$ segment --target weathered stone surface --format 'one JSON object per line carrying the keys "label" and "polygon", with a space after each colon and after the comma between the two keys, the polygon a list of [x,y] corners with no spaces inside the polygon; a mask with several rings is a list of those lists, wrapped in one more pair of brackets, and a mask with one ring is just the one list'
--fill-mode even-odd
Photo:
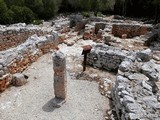
{"label": "weathered stone surface", "polygon": [[[10,80],[13,74],[18,73],[20,73],[26,69],[30,64],[34,62],[42,55],[48,52],[52,49],[55,49],[58,44],[57,39],[57,33],[55,32],[53,32],[53,34],[41,37],[39,37],[36,35],[34,35],[30,37],[22,44],[14,48],[9,49],[5,51],[1,51],[0,54],[0,63],[1,67],[0,72],[2,78],[3,84],[1,85],[3,90],[3,87],[5,91],[6,87],[3,86],[6,86],[10,84]],[[24,79],[20,80],[13,79],[14,82],[12,83],[16,86],[20,86],[24,84],[23,80]],[[3,77],[7,75],[10,75],[11,77]]]}
{"label": "weathered stone surface", "polygon": [[115,36],[120,37],[122,37],[122,35],[126,34],[128,38],[130,38],[146,34],[151,28],[151,26],[136,24],[138,25],[133,24],[121,23],[119,24],[113,24],[112,30],[112,34]]}
{"label": "weathered stone surface", "polygon": [[20,23],[18,24],[14,24],[4,28],[0,28],[0,33],[3,33],[3,35],[0,35],[0,51],[2,51],[13,47],[17,47],[19,45],[23,43],[31,36],[35,34],[38,34],[36,35],[41,36],[49,34],[52,32],[52,29],[48,30],[43,29],[43,27],[41,27],[34,25],[27,25],[24,23]]}
{"label": "weathered stone surface", "polygon": [[120,64],[119,69],[120,70],[123,72],[126,72],[130,70],[132,65],[132,62],[130,61],[124,61]]}
{"label": "weathered stone surface", "polygon": [[147,62],[150,61],[151,57],[152,59],[152,51],[149,49],[144,50],[139,52],[137,52],[137,57],[141,59],[143,62]]}
{"label": "weathered stone surface", "polygon": [[99,29],[104,30],[105,26],[105,23],[96,23],[95,26],[95,34],[98,34],[98,31],[101,30]]}
{"label": "weathered stone surface", "polygon": [[119,65],[121,64],[121,61],[123,61],[126,55],[126,53],[120,49],[117,49],[117,48],[102,44],[97,44],[99,45],[94,46],[91,51],[88,55],[87,62],[88,64],[98,68],[102,68],[108,70],[117,70]]}
{"label": "weathered stone surface", "polygon": [[135,73],[130,75],[127,77],[131,80],[134,80],[147,81],[150,79],[143,74],[139,73]]}
{"label": "weathered stone surface", "polygon": [[144,63],[142,67],[142,72],[152,81],[158,81],[160,78],[160,73],[159,69],[156,68],[157,65],[154,63],[150,61],[145,63]]}
{"label": "weathered stone surface", "polygon": [[70,28],[75,27],[77,24],[78,23],[82,21],[83,17],[82,15],[71,15],[70,18]]}
{"label": "weathered stone surface", "polygon": [[12,82],[11,80],[12,85],[17,86],[22,86],[26,84],[27,82],[27,80],[24,75],[20,73],[17,73],[13,75],[13,77]]}
{"label": "weathered stone surface", "polygon": [[146,81],[142,81],[142,87],[150,91],[152,91],[152,87],[148,84],[147,85]]}
{"label": "weathered stone surface", "polygon": [[66,60],[65,56],[62,52],[58,51],[56,51],[55,53],[54,51],[52,58],[53,58],[53,62],[54,76],[54,89],[55,97],[59,99],[66,99],[67,86],[66,85],[67,80],[66,71]]}

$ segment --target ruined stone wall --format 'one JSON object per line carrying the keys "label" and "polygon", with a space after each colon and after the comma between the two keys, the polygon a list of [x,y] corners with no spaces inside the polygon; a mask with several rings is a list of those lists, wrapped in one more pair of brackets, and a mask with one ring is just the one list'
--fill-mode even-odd
{"label": "ruined stone wall", "polygon": [[121,39],[122,35],[126,34],[127,36],[127,38],[131,38],[142,35],[146,34],[146,33],[152,29],[152,27],[148,25],[134,24],[120,23],[116,23],[118,24],[113,24],[112,29],[112,34],[117,37],[120,37]]}
{"label": "ruined stone wall", "polygon": [[15,47],[21,44],[26,41],[26,39],[35,34],[39,35],[37,36],[42,36],[48,34],[49,34],[52,32],[50,31],[45,30],[40,27],[36,26],[31,26],[33,25],[28,26],[25,24],[14,24],[16,25],[12,25],[8,27],[4,26],[0,26],[0,51],[6,50],[12,47]]}
{"label": "ruined stone wall", "polygon": [[99,45],[94,46],[90,54],[88,54],[88,61],[87,59],[88,64],[98,68],[106,69],[109,70],[114,69],[118,69],[117,77],[112,89],[112,99],[118,119],[125,120],[140,120],[138,119],[147,120],[159,120],[160,118],[160,93],[158,90],[157,81],[159,81],[160,79],[160,65],[156,64],[152,61],[152,50],[148,49],[142,51],[130,52],[120,50],[120,49],[105,45],[103,45],[99,44]]}
{"label": "ruined stone wall", "polygon": [[58,34],[54,32],[52,32],[51,35],[48,35],[39,37],[36,35],[34,35],[29,38],[22,44],[14,48],[11,48],[5,51],[1,51],[0,54],[0,91],[1,91],[5,90],[8,85],[11,84],[12,76],[14,73],[18,73],[21,72],[26,69],[29,65],[35,61],[42,55],[48,52],[52,49],[54,49],[57,47],[58,43]]}
{"label": "ruined stone wall", "polygon": [[120,49],[110,46],[103,44],[99,44],[95,46],[94,46],[91,51],[88,55],[87,58],[87,62],[88,64],[93,66],[94,67],[105,69],[110,71],[113,70],[117,70],[119,66],[125,57],[127,53],[127,51],[124,51]]}
{"label": "ruined stone wall", "polygon": [[[113,102],[115,106],[115,110],[117,114],[119,119],[126,120],[136,120],[134,119],[152,120],[150,119],[156,120],[160,119],[160,97],[159,99],[160,92],[158,92],[157,82],[160,78],[160,65],[156,64],[149,59],[147,58],[151,58],[146,53],[146,51],[142,52],[141,51],[141,55],[137,54],[134,60],[129,59],[125,59],[121,64],[119,67],[119,69],[115,85],[112,90],[112,96]],[[144,58],[144,60],[142,59],[140,58]]]}

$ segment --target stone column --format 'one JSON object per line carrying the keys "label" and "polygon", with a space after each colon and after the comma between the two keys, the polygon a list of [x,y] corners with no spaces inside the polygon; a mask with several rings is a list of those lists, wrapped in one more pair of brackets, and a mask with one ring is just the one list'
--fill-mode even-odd
{"label": "stone column", "polygon": [[61,105],[65,102],[66,96],[67,92],[66,94],[67,85],[66,82],[67,84],[66,68],[66,59],[64,54],[60,51],[56,51],[55,53],[54,51],[52,58],[53,56],[53,61],[54,77],[54,89],[55,97],[53,102],[55,107],[61,107]]}

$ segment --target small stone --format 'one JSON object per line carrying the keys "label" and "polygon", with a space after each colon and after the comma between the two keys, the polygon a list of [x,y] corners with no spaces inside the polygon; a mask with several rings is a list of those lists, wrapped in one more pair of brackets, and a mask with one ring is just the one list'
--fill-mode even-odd
{"label": "small stone", "polygon": [[13,78],[11,83],[13,84],[11,85],[17,86],[21,86],[26,84],[27,82],[27,80],[24,75],[20,73],[17,73],[13,75]]}
{"label": "small stone", "polygon": [[132,65],[130,61],[124,61],[120,64],[119,68],[122,72],[126,72],[130,70],[130,66]]}
{"label": "small stone", "polygon": [[137,57],[139,58],[144,62],[145,62],[149,61],[152,57],[152,53],[151,49],[147,49],[142,51],[141,51],[137,53]]}
{"label": "small stone", "polygon": [[160,71],[157,67],[158,65],[150,61],[148,62],[146,62],[143,64],[141,69],[144,74],[152,81],[158,81],[160,78]]}
{"label": "small stone", "polygon": [[142,87],[150,91],[152,91],[152,87],[144,81],[142,81]]}
{"label": "small stone", "polygon": [[139,80],[148,81],[150,79],[143,74],[139,73],[135,73],[133,74],[128,76],[129,79],[132,80]]}
{"label": "small stone", "polygon": [[2,70],[3,69],[3,65],[0,64],[0,70]]}
{"label": "small stone", "polygon": [[5,73],[3,70],[0,70],[0,77],[2,77]]}
{"label": "small stone", "polygon": [[134,98],[133,98],[129,96],[125,95],[123,99],[124,104],[129,103],[134,103],[135,102]]}

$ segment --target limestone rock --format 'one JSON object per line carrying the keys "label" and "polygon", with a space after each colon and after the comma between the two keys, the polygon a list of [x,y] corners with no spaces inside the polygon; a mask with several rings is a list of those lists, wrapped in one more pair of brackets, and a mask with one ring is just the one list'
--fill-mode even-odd
{"label": "limestone rock", "polygon": [[137,57],[141,59],[143,62],[147,62],[150,61],[151,57],[152,59],[152,51],[150,49],[146,49],[146,50],[141,51],[137,53]]}
{"label": "limestone rock", "polygon": [[95,26],[95,34],[98,34],[98,32],[100,29],[103,30],[105,29],[105,23],[96,23]]}
{"label": "limestone rock", "polygon": [[131,80],[134,80],[147,81],[150,79],[143,74],[139,73],[135,73],[130,75],[127,77]]}
{"label": "limestone rock", "polygon": [[156,68],[157,65],[154,63],[150,61],[145,63],[142,65],[142,72],[152,81],[158,81],[160,78],[160,73],[159,69]]}
{"label": "limestone rock", "polygon": [[123,72],[125,72],[129,71],[132,65],[132,62],[130,61],[124,61],[120,64],[119,69],[120,70]]}
{"label": "limestone rock", "polygon": [[26,79],[25,75],[24,75],[20,73],[17,73],[13,75],[12,84],[12,85],[17,86],[21,86],[26,84],[27,83],[27,79]]}

